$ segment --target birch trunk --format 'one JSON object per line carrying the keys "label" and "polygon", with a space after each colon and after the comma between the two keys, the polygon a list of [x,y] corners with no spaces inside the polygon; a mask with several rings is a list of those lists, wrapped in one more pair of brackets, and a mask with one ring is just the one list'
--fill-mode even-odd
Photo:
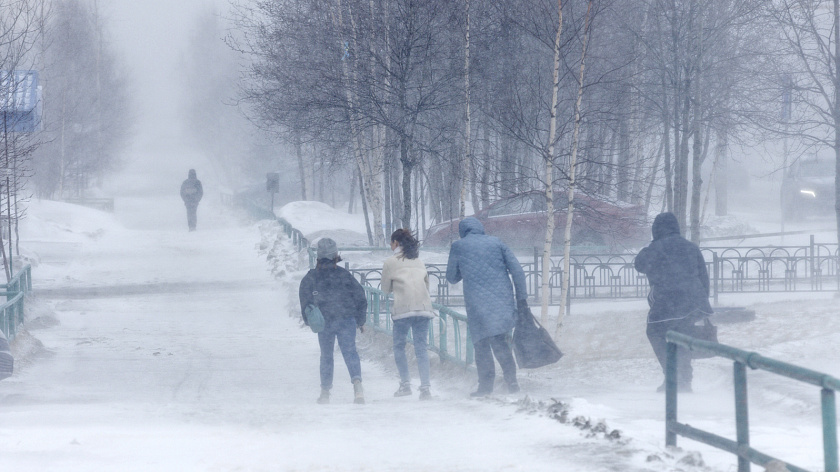
{"label": "birch trunk", "polygon": [[465,93],[466,109],[465,132],[465,158],[463,163],[463,167],[460,194],[460,201],[459,214],[460,218],[464,218],[465,214],[465,201],[467,189],[467,177],[469,174],[471,163],[471,113],[470,104],[471,100],[470,77],[470,0],[466,0],[466,4],[465,8],[466,14],[465,58]]}
{"label": "birch trunk", "polygon": [[548,146],[544,156],[546,167],[545,186],[546,210],[546,230],[543,250],[541,280],[541,325],[547,325],[550,288],[551,249],[555,227],[554,207],[553,174],[556,135],[557,121],[557,110],[559,90],[560,48],[563,21],[562,10],[562,0],[558,0],[558,25],[554,45],[554,56],[553,77],[552,100],[550,110],[549,135]]}
{"label": "birch trunk", "polygon": [[561,291],[561,305],[555,330],[555,339],[558,339],[565,314],[569,288],[570,270],[571,233],[573,221],[574,207],[574,196],[577,184],[576,179],[577,156],[578,150],[581,119],[581,106],[584,84],[585,62],[590,31],[591,8],[593,0],[588,1],[584,30],[577,96],[575,106],[574,128],[569,173],[568,202],[564,236],[564,244],[563,273]]}
{"label": "birch trunk", "polygon": [[295,132],[294,138],[294,142],[295,150],[298,162],[298,168],[300,176],[301,188],[301,193],[303,201],[307,200],[307,190],[306,181],[307,177],[306,172],[306,168],[303,157],[302,146],[301,140],[299,135]]}
{"label": "birch trunk", "polygon": [[840,0],[834,0],[833,5],[834,9],[833,13],[834,17],[834,35],[835,39],[834,46],[834,108],[833,112],[834,120],[834,128],[835,174],[835,216],[836,220],[838,244],[840,244],[840,74],[840,42],[840,7]]}
{"label": "birch trunk", "polygon": [[[357,106],[353,89],[353,85],[358,82],[355,64],[352,71],[350,69],[349,58],[343,58],[342,63],[342,78],[345,85],[345,98],[347,102],[350,117],[351,139],[354,152],[357,163],[362,172],[362,187],[365,192],[367,203],[373,215],[373,233],[374,245],[379,246],[385,242],[382,233],[382,210],[381,185],[382,161],[377,152],[365,153],[361,143],[362,136],[358,127]],[[342,0],[338,1],[338,23],[339,31],[343,21]]]}

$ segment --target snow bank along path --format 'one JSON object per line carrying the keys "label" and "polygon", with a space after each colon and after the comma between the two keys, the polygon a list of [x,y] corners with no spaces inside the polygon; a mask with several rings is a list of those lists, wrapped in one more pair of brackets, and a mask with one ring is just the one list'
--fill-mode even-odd
{"label": "snow bank along path", "polygon": [[34,270],[36,297],[29,327],[31,336],[43,343],[43,349],[32,348],[16,375],[0,384],[0,451],[4,470],[74,471],[79,470],[375,470],[379,471],[466,470],[668,470],[665,464],[645,464],[648,452],[586,436],[581,431],[543,416],[517,413],[514,407],[467,399],[465,389],[448,389],[444,381],[434,379],[435,402],[418,402],[416,396],[393,399],[396,378],[379,364],[363,360],[367,405],[352,405],[351,384],[338,355],[332,405],[315,405],[318,388],[318,348],[314,335],[288,315],[290,301],[255,248],[260,238],[257,225],[239,226],[208,203],[199,209],[199,232],[187,233],[178,197],[151,202],[127,198],[117,201],[117,218],[91,210],[49,202],[33,202],[23,242],[30,256],[41,260]]}

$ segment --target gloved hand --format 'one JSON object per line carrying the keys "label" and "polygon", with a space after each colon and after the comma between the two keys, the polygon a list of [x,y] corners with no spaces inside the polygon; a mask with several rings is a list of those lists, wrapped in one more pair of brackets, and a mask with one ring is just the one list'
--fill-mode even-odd
{"label": "gloved hand", "polygon": [[517,301],[517,309],[520,313],[528,308],[528,303],[526,299],[520,299],[518,300]]}
{"label": "gloved hand", "polygon": [[364,333],[364,326],[359,326],[359,329],[360,333]]}

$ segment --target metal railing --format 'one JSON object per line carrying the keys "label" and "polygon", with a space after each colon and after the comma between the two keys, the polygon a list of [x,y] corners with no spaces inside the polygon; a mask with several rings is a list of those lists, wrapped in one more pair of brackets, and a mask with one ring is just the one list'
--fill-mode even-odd
{"label": "metal railing", "polygon": [[[473,345],[470,339],[466,316],[440,304],[433,303],[433,308],[438,316],[436,322],[430,323],[429,338],[429,350],[437,353],[441,360],[451,362],[464,367],[468,367],[474,363],[474,354]],[[393,334],[393,324],[390,311],[392,297],[381,290],[364,285],[365,292],[368,300],[367,321],[376,331]]]}
{"label": "metal railing", "polygon": [[0,291],[0,296],[6,296],[6,302],[0,306],[0,329],[6,336],[9,341],[12,341],[19,331],[19,327],[24,321],[24,304],[25,294],[30,293],[32,289],[31,265],[27,264],[18,272],[14,275],[8,283],[1,287],[4,289]]}
{"label": "metal railing", "polygon": [[[751,462],[764,467],[773,461],[782,462],[790,472],[808,472],[803,469],[781,461],[750,447],[746,367],[767,371],[789,378],[821,387],[824,463],[826,472],[838,472],[838,453],[835,392],[840,389],[840,380],[825,374],[765,357],[753,352],[744,351],[730,346],[699,340],[670,330],[666,335],[667,345],[666,378],[666,445],[676,446],[677,435],[683,436],[734,454],[738,457],[738,472],[749,472]],[[736,424],[736,441],[677,422],[677,388],[678,371],[677,358],[678,346],[693,351],[701,351],[734,361],[733,369]]]}
{"label": "metal railing", "polygon": [[26,263],[16,274],[14,274],[9,282],[1,287],[7,292],[21,292],[28,293],[32,291],[32,284],[31,265]]}
{"label": "metal railing", "polygon": [[0,295],[5,295],[7,300],[0,308],[0,328],[10,342],[15,338],[19,330],[19,326],[24,322],[24,292],[19,292],[15,293],[9,292],[0,292]]}
{"label": "metal railing", "polygon": [[[720,294],[732,293],[767,292],[840,291],[840,254],[836,244],[816,244],[812,236],[810,245],[800,246],[712,247],[701,248],[710,278],[710,296],[717,303]],[[595,299],[646,298],[649,288],[647,277],[634,269],[635,254],[579,254],[572,256],[570,264],[571,273],[569,292],[570,299]],[[434,302],[452,306],[463,306],[463,296],[451,288],[445,278],[446,264],[427,264]],[[529,298],[534,303],[541,302],[542,267],[545,259],[535,251],[533,261],[520,261],[526,276],[526,285]],[[550,258],[549,304],[560,304],[563,258]],[[381,267],[348,269],[362,282],[377,288],[381,275]],[[355,248],[342,248],[341,251],[349,251]],[[363,250],[372,250],[377,248],[357,248]]]}
{"label": "metal railing", "polygon": [[310,252],[310,264],[313,268],[312,257],[311,248],[309,248],[309,241],[304,237],[303,233],[292,226],[288,221],[278,216],[276,219],[285,233],[292,241],[295,247],[298,251],[309,250]]}

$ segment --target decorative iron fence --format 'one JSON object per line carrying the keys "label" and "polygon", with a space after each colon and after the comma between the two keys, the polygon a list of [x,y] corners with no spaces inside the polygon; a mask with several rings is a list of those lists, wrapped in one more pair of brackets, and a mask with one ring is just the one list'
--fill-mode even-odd
{"label": "decorative iron fence", "polygon": [[[719,295],[726,293],[814,291],[840,291],[840,256],[836,244],[816,244],[812,235],[810,244],[806,246],[707,247],[701,248],[710,277],[710,296],[717,302]],[[647,296],[649,287],[646,275],[636,272],[633,262],[636,254],[581,254],[572,256],[569,299],[590,299],[643,298]],[[445,278],[446,264],[427,264],[433,301],[450,306],[463,306],[463,296],[458,288],[453,290]],[[529,299],[534,303],[541,303],[542,270],[544,259],[535,251],[534,260],[521,262],[525,275]],[[549,304],[560,304],[563,258],[551,258],[549,273]],[[364,284],[378,289],[381,278],[381,267],[348,269]],[[342,248],[341,251],[365,250],[369,251],[376,248]]]}
{"label": "decorative iron fence", "polygon": [[[825,374],[764,357],[754,352],[749,352],[725,345],[696,339],[670,330],[665,336],[668,343],[666,369],[666,442],[667,446],[676,446],[677,436],[683,436],[735,454],[738,458],[738,472],[749,472],[751,463],[763,466],[778,460],[751,447],[749,439],[749,424],[746,367],[762,370],[821,387],[824,463],[826,472],[838,472],[838,453],[835,392],[840,389],[840,380]],[[677,357],[678,347],[708,353],[734,361],[733,368],[736,424],[736,441],[677,422],[677,386],[678,372]],[[783,462],[789,472],[808,472],[801,468]]]}

